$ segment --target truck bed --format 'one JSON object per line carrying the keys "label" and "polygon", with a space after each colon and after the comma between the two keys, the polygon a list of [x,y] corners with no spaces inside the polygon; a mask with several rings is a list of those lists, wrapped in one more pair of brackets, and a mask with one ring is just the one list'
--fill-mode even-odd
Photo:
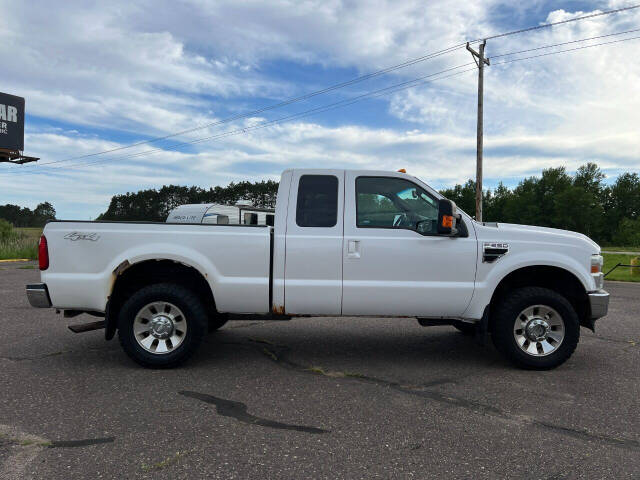
{"label": "truck bed", "polygon": [[270,311],[269,294],[271,228],[266,226],[244,225],[172,224],[151,222],[71,221],[57,221],[47,224],[43,232],[47,240],[50,260],[49,268],[42,272],[42,281],[47,284],[52,305],[59,309],[71,308],[101,312],[105,311],[109,293],[118,272],[132,264],[145,261],[170,260],[185,264],[198,270],[211,285],[218,311],[237,313],[266,313]]}

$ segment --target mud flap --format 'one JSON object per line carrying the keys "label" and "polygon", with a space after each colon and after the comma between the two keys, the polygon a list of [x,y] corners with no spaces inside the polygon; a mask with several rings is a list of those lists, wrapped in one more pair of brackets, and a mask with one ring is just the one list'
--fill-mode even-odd
{"label": "mud flap", "polygon": [[487,305],[484,311],[481,319],[476,325],[476,332],[475,339],[477,343],[483,346],[487,344],[489,332],[489,325],[490,307],[491,306]]}
{"label": "mud flap", "polygon": [[75,333],[81,333],[100,329],[105,328],[105,321],[95,321],[97,322],[84,323],[86,324],[72,325],[68,326],[69,330]]}
{"label": "mud flap", "polygon": [[105,340],[111,340],[115,335],[117,327],[117,318],[113,318],[110,312],[110,301],[108,301],[105,310]]}
{"label": "mud flap", "polygon": [[596,319],[595,319],[588,317],[584,317],[580,319],[580,325],[591,330],[594,334],[595,332],[595,325]]}

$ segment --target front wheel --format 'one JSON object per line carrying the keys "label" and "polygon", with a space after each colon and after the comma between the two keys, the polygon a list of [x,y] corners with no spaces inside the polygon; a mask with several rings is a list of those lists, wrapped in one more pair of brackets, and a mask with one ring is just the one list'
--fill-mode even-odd
{"label": "front wheel", "polygon": [[188,289],[179,285],[163,283],[144,287],[130,297],[120,310],[118,327],[120,343],[127,354],[136,362],[146,367],[157,368],[168,368],[176,366],[188,359],[198,348],[207,330],[207,313],[199,297]]}
{"label": "front wheel", "polygon": [[492,322],[492,337],[494,345],[502,354],[519,367],[531,369],[552,369],[564,363],[573,353],[578,344],[580,333],[579,319],[573,307],[566,298],[551,290],[537,287],[525,287],[510,292],[498,305]]}

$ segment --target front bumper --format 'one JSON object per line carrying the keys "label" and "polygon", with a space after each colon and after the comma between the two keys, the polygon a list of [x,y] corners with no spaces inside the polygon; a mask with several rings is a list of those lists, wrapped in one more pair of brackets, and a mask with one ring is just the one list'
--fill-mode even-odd
{"label": "front bumper", "polygon": [[608,311],[609,299],[610,295],[607,291],[603,290],[597,290],[599,291],[592,292],[588,294],[590,306],[590,316],[591,320],[595,320],[602,317],[606,316]]}
{"label": "front bumper", "polygon": [[52,306],[47,287],[47,285],[43,283],[37,284],[31,284],[26,286],[26,291],[29,302],[32,307],[41,308],[48,308]]}

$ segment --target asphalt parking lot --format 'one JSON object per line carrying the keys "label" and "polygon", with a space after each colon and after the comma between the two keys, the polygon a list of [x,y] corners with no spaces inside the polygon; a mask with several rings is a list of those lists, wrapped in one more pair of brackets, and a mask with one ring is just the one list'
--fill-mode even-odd
{"label": "asphalt parking lot", "polygon": [[65,320],[51,310],[31,309],[24,294],[24,285],[40,278],[32,264],[0,264],[0,478],[81,478],[437,478],[638,478],[640,471],[640,284],[607,283],[606,287],[612,294],[609,316],[597,323],[596,334],[582,328],[580,345],[570,361],[556,370],[539,373],[514,369],[490,346],[482,347],[450,327],[420,327],[414,319],[296,319],[289,322],[232,322],[209,337],[199,353],[180,369],[166,371],[141,369],[123,353],[117,340],[105,343],[102,330],[73,335],[66,325],[91,321],[91,316]]}

